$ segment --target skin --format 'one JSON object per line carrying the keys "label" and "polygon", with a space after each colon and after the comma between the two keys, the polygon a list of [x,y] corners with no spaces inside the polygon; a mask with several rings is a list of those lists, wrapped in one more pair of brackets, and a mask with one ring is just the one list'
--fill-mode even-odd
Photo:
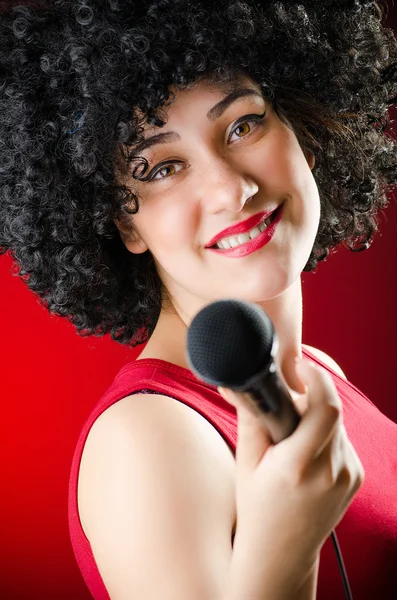
{"label": "skin", "polygon": [[[145,125],[145,137],[164,132],[176,132],[181,139],[152,147],[141,153],[149,162],[149,174],[160,162],[169,161],[155,176],[155,181],[139,182],[130,177],[124,182],[137,192],[140,199],[140,208],[129,226],[116,222],[125,245],[131,253],[151,252],[168,296],[153,334],[139,358],[160,358],[187,368],[185,349],[187,327],[197,312],[212,301],[232,297],[257,303],[269,314],[279,337],[280,347],[277,360],[280,371],[295,400],[303,402],[304,386],[295,373],[294,358],[302,356],[302,307],[301,274],[310,254],[319,225],[320,205],[318,189],[312,172],[315,162],[313,154],[304,153],[293,130],[280,120],[269,101],[254,94],[236,99],[216,120],[209,120],[206,113],[226,96],[224,89],[214,83],[199,82],[187,90],[170,89],[175,93],[174,101],[166,108],[167,121],[164,127]],[[204,247],[215,234],[261,211],[274,208],[284,202],[283,217],[270,243],[247,256],[233,259],[209,251]],[[259,86],[249,78],[243,77],[235,82],[240,87],[260,91]],[[236,127],[236,121],[249,114],[261,115],[266,110],[263,122],[251,122],[248,117]]]}

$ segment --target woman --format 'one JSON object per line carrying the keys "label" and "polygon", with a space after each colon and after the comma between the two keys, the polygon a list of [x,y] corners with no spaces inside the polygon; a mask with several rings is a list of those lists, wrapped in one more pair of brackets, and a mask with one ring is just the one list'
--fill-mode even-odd
{"label": "woman", "polygon": [[[326,1],[321,3],[165,1],[57,1],[19,7],[4,14],[0,25],[2,105],[0,245],[20,263],[20,273],[52,313],[68,317],[83,336],[109,333],[115,341],[133,346],[149,340],[138,360],[124,367],[93,410],[80,435],[71,471],[68,515],[73,548],[83,576],[95,598],[286,599],[343,598],[343,589],[328,537],[336,525],[354,598],[391,598],[396,586],[397,514],[392,499],[397,486],[394,452],[397,427],[348,382],[333,360],[317,350],[301,346],[301,271],[310,270],[341,242],[354,250],[368,248],[376,227],[376,214],[386,203],[386,188],[397,181],[395,143],[384,135],[386,110],[396,92],[397,43],[391,31],[382,28],[380,7],[374,2]],[[278,368],[303,418],[292,436],[274,446],[254,415],[230,391],[201,383],[188,369],[185,353],[187,327],[199,310],[214,300],[233,297],[256,303],[270,315],[279,338]]]}

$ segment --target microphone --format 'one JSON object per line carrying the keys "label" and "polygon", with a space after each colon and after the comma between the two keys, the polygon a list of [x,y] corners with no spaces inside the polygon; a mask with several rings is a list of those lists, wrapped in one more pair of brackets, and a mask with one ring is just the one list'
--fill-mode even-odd
{"label": "microphone", "polygon": [[[188,330],[186,358],[191,369],[196,376],[205,382],[220,387],[229,388],[242,397],[266,427],[272,440],[276,444],[293,433],[300,421],[300,416],[285,385],[277,374],[275,359],[278,349],[278,340],[272,322],[266,313],[256,304],[233,299],[227,299],[210,303],[194,317]],[[331,535],[347,600],[353,600],[336,533],[333,529]]]}
{"label": "microphone", "polygon": [[296,428],[300,420],[300,416],[285,385],[277,374],[275,359],[278,349],[278,339],[271,321],[267,314],[256,304],[234,299],[227,299],[213,302],[200,311],[193,319],[187,332],[187,360],[190,368],[195,375],[206,383],[231,389],[246,402],[268,430],[273,443],[277,443],[289,436]]}

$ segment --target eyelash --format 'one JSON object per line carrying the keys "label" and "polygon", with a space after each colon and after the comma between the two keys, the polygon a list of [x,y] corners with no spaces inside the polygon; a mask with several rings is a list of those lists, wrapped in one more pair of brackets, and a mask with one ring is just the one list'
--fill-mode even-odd
{"label": "eyelash", "polygon": [[[235,124],[230,134],[231,135],[242,125],[248,123],[254,123],[255,125],[254,129],[259,125],[263,123],[266,115],[266,110],[262,115],[253,114],[247,115],[238,120]],[[155,180],[155,176],[165,168],[171,165],[178,164],[175,160],[175,162],[170,161],[161,164],[152,171],[149,175],[147,181],[151,182],[155,182],[164,180],[170,177],[163,177]],[[253,130],[249,130],[251,131],[240,139],[244,139],[247,137],[249,137]]]}

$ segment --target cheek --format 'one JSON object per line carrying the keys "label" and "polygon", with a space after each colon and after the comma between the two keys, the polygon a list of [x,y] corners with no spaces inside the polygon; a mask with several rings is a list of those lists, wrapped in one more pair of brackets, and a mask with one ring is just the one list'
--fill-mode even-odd
{"label": "cheek", "polygon": [[291,134],[288,145],[288,150],[285,155],[286,159],[283,163],[284,173],[285,180],[290,182],[291,188],[291,193],[296,199],[299,204],[299,209],[295,214],[297,219],[307,224],[311,229],[317,229],[320,217],[320,203],[318,187],[312,172],[305,156],[295,136]]}
{"label": "cheek", "polygon": [[261,147],[252,152],[247,155],[248,161],[247,167],[249,166],[256,175],[262,182],[262,187],[269,197],[280,194],[284,194],[286,190],[290,190],[299,191],[305,183],[307,176],[307,170],[310,174],[310,170],[305,157],[297,139],[293,132],[280,123],[279,127],[273,127],[261,142]]}
{"label": "cheek", "polygon": [[194,244],[194,240],[196,224],[195,216],[189,205],[189,199],[183,199],[186,201],[176,202],[171,199],[164,198],[162,202],[157,204],[155,208],[149,214],[145,215],[145,231],[147,244],[155,255],[162,256],[167,253],[174,253],[181,252],[181,248]]}

